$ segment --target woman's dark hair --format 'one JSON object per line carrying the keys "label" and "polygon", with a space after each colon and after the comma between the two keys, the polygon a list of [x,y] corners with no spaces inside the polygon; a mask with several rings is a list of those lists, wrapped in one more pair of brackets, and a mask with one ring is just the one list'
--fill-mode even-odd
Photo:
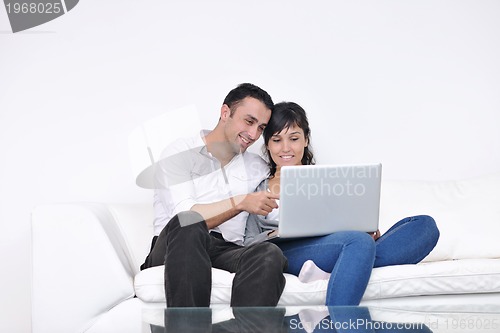
{"label": "woman's dark hair", "polygon": [[297,104],[292,102],[282,102],[276,104],[272,110],[272,115],[263,133],[264,141],[263,153],[267,158],[270,169],[270,177],[274,177],[276,170],[276,164],[272,159],[267,148],[268,143],[272,136],[291,126],[295,125],[301,128],[304,132],[305,138],[308,145],[304,149],[304,154],[301,161],[303,165],[311,165],[315,164],[314,156],[310,145],[311,141],[309,124],[305,110]]}

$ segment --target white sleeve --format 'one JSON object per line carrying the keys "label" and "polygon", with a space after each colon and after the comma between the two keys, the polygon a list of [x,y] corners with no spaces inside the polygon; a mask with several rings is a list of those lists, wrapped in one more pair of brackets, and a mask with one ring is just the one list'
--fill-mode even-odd
{"label": "white sleeve", "polygon": [[195,200],[195,191],[191,173],[192,168],[190,154],[192,153],[188,147],[179,146],[178,141],[176,144],[168,147],[162,155],[161,160],[156,163],[155,176],[155,184],[156,186],[154,196],[155,220],[155,232],[159,233],[172,217],[180,212],[190,210],[194,204],[198,204]]}

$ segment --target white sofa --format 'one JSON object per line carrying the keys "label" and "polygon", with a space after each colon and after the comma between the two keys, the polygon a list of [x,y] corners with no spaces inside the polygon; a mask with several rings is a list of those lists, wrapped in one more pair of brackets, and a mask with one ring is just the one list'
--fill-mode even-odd
{"label": "white sofa", "polygon": [[[153,212],[151,204],[74,203],[43,205],[36,207],[32,215],[32,240],[33,244],[32,321],[33,332],[141,332],[141,308],[164,308],[163,266],[139,271],[139,267],[148,253],[153,230]],[[416,311],[460,311],[475,304],[475,310],[500,304],[500,174],[470,180],[439,182],[407,181],[383,181],[380,218],[382,233],[400,219],[409,215],[428,214],[435,218],[441,233],[438,245],[421,264],[386,267],[374,269],[361,305]],[[324,304],[327,281],[323,280],[302,284],[297,277],[287,274],[285,290],[280,301],[281,305]],[[230,297],[232,274],[213,268],[212,304],[228,304]]]}

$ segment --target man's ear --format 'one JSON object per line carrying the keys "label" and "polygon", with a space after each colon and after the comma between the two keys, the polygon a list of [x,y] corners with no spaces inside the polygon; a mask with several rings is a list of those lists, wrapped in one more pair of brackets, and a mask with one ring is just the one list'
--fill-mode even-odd
{"label": "man's ear", "polygon": [[220,118],[225,121],[225,120],[229,118],[231,113],[231,110],[227,104],[223,104],[221,108],[221,111]]}

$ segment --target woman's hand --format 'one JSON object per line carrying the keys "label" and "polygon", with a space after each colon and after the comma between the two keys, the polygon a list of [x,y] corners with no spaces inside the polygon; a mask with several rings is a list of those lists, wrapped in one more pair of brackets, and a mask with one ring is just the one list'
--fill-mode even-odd
{"label": "woman's hand", "polygon": [[379,237],[380,239],[380,230],[379,232],[378,228],[376,232],[371,232],[367,233],[376,241]]}

